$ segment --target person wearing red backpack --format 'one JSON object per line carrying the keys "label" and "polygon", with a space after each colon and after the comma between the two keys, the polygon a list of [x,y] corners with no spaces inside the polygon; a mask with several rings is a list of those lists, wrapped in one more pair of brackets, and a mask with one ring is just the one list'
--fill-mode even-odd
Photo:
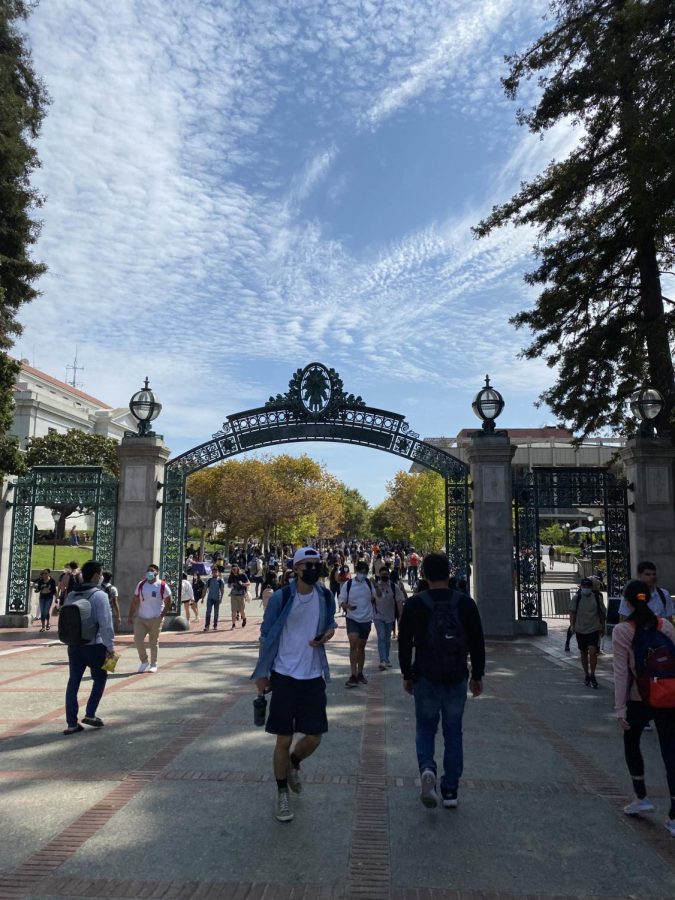
{"label": "person wearing red backpack", "polygon": [[615,626],[612,637],[615,699],[615,712],[623,733],[625,759],[632,780],[635,797],[623,810],[628,815],[637,815],[654,811],[654,806],[647,796],[644,761],[640,749],[640,738],[645,727],[652,719],[656,726],[670,794],[669,816],[664,825],[671,835],[675,837],[675,629],[666,619],[656,616],[648,604],[650,597],[649,587],[641,580],[630,581],[624,590],[624,599],[630,612],[626,620]]}
{"label": "person wearing red backpack", "polygon": [[[154,564],[150,564],[145,576],[138,584],[129,610],[128,623],[134,627],[134,642],[140,659],[139,672],[157,673],[158,642],[162,620],[171,607],[171,591],[165,581],[159,579],[159,568]],[[150,651],[150,660],[149,662],[145,639],[147,634]]]}

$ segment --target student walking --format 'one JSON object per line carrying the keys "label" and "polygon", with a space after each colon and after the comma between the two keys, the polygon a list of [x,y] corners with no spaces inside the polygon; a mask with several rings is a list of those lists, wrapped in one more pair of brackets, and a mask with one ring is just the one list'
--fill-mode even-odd
{"label": "student walking", "polygon": [[340,604],[346,615],[346,626],[350,649],[350,660],[351,674],[345,685],[348,689],[369,683],[364,674],[365,650],[373,620],[374,587],[367,575],[370,565],[364,560],[360,560],[356,563],[355,578],[345,582],[340,591]]}
{"label": "student walking", "polygon": [[57,592],[57,587],[54,578],[52,578],[50,569],[46,568],[40,574],[39,578],[34,582],[33,589],[38,594],[39,610],[39,614],[41,625],[40,632],[44,632],[50,629],[50,613],[51,607]]}
{"label": "student walking", "polygon": [[574,631],[579,649],[582,668],[585,676],[585,685],[598,689],[598,684],[595,674],[601,635],[604,631],[607,617],[607,611],[600,592],[593,589],[593,581],[589,578],[582,578],[579,590],[571,600],[570,607],[570,626]]}
{"label": "student walking", "polygon": [[91,608],[91,637],[83,644],[79,643],[68,646],[69,676],[65,698],[65,706],[67,726],[63,734],[70,735],[84,730],[83,725],[78,722],[79,707],[78,693],[85,670],[89,668],[93,681],[82,723],[97,728],[103,726],[103,722],[96,714],[107,682],[107,672],[102,667],[106,659],[114,654],[114,636],[110,604],[107,594],[99,588],[102,581],[102,564],[91,559],[82,566],[82,583],[78,584],[75,590],[67,595],[62,605],[67,607],[80,599],[87,600]]}
{"label": "student walking", "polygon": [[183,572],[181,578],[181,598],[184,612],[184,616],[189,626],[190,620],[190,610],[193,614],[193,621],[199,622],[199,617],[197,604],[195,598],[193,587],[188,578],[186,572]]}
{"label": "student walking", "polygon": [[213,631],[217,630],[218,626],[219,611],[225,588],[225,583],[220,574],[218,567],[213,567],[211,576],[206,582],[206,609],[204,631],[208,631],[210,626],[211,616],[213,613]]}
{"label": "student walking", "polygon": [[[315,752],[328,728],[326,708],[326,683],[330,677],[325,645],[332,637],[337,626],[335,620],[335,601],[329,590],[318,583],[322,564],[318,551],[311,547],[297,549],[293,557],[293,578],[288,586],[275,591],[266,607],[260,632],[260,645],[258,661],[252,676],[259,696],[271,690],[272,694],[266,731],[277,736],[273,756],[273,770],[277,785],[276,820],[287,823],[293,819],[289,798],[289,790],[299,794],[302,790],[300,768],[302,761]],[[292,749],[293,737],[296,733],[303,734]]]}
{"label": "student walking", "polygon": [[380,572],[379,580],[375,586],[375,595],[373,599],[373,620],[377,635],[379,662],[379,669],[384,670],[392,667],[390,656],[392,633],[397,619],[403,606],[403,595],[399,586],[391,581],[390,572],[384,567]]}
{"label": "student walking", "polygon": [[242,628],[246,626],[246,609],[245,605],[247,592],[250,582],[244,571],[241,571],[239,565],[233,565],[228,580],[228,586],[231,589],[230,593],[232,624],[232,630],[236,627],[237,618],[240,614],[242,621]]}
{"label": "student walking", "polygon": [[[139,582],[129,609],[128,622],[134,629],[134,641],[140,662],[138,672],[157,673],[158,643],[162,621],[171,606],[171,591],[165,581],[159,579],[159,567],[152,563],[148,568],[144,579]],[[147,635],[150,652],[150,659],[148,662],[148,650],[144,641]]]}
{"label": "student walking", "polygon": [[111,571],[105,570],[102,573],[102,578],[101,589],[105,592],[108,597],[110,605],[113,624],[118,630],[121,623],[121,615],[118,600],[118,589],[113,585],[112,580],[113,576]]}
{"label": "student walking", "polygon": [[[416,751],[421,780],[421,801],[427,808],[438,806],[437,771],[434,755],[436,731],[441,720],[444,745],[443,772],[440,783],[442,806],[453,809],[458,803],[458,788],[463,769],[462,721],[467,693],[467,683],[473,697],[478,697],[483,691],[482,681],[485,667],[485,651],[482,625],[477,606],[469,595],[449,590],[449,558],[443,553],[431,553],[424,557],[422,573],[428,584],[428,589],[411,597],[405,604],[399,626],[399,659],[405,692],[414,696],[416,719]],[[471,675],[467,664],[469,656],[471,661]]]}
{"label": "student walking", "polygon": [[[651,595],[649,587],[641,580],[630,581],[623,592],[628,614],[627,619],[615,626],[612,637],[615,701],[615,712],[623,734],[625,760],[632,780],[635,797],[623,810],[628,815],[637,815],[654,811],[654,804],[648,799],[644,761],[640,748],[641,734],[652,719],[657,729],[661,754],[665,768],[670,797],[669,815],[664,827],[675,838],[675,709],[649,705],[642,693],[652,688],[648,681],[646,688],[642,677],[646,667],[646,650],[651,648],[659,651],[653,655],[666,657],[675,662],[675,628],[664,618],[656,616],[649,605]],[[672,694],[670,702],[675,698],[675,679],[667,677],[659,679],[661,689]],[[658,703],[660,699],[650,697],[651,703]]]}

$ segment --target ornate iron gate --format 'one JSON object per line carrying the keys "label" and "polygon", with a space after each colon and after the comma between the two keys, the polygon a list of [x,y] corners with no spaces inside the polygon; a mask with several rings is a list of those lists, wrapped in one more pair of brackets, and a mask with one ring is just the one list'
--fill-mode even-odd
{"label": "ornate iron gate", "polygon": [[30,610],[29,588],[35,507],[73,506],[96,511],[95,523],[93,557],[101,561],[106,569],[113,570],[114,560],[118,481],[99,467],[38,466],[17,480],[14,491],[10,562],[6,608],[6,614],[27,614]]}
{"label": "ornate iron gate", "polygon": [[514,474],[513,487],[515,549],[518,613],[518,619],[538,619],[542,618],[540,569],[538,555],[540,510],[544,509],[601,508],[604,514],[606,579],[609,596],[618,596],[630,576],[628,527],[627,485],[608,469],[592,468],[556,468],[540,467],[527,472]]}
{"label": "ornate iron gate", "polygon": [[345,393],[342,381],[337,372],[318,363],[312,363],[294,374],[287,393],[273,397],[263,406],[229,416],[222,429],[210,440],[168,462],[165,469],[161,569],[175,597],[179,595],[185,540],[186,479],[189,475],[205,467],[243,452],[289,443],[313,441],[337,442],[369,447],[397,455],[439,473],[445,480],[446,521],[445,525],[446,547],[452,564],[456,570],[467,574],[470,560],[469,535],[469,467],[462,461],[443,450],[421,440],[401,415],[367,406],[360,396]]}

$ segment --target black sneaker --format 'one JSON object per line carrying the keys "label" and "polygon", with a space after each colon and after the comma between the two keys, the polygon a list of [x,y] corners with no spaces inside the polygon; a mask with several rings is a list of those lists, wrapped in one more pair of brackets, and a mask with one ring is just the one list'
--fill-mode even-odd
{"label": "black sneaker", "polygon": [[367,679],[362,672],[358,673],[357,680],[359,684],[367,685],[368,684],[368,680]]}
{"label": "black sneaker", "polygon": [[594,675],[590,677],[590,682],[591,686],[595,689],[598,689],[599,685]]}
{"label": "black sneaker", "polygon": [[586,675],[585,678],[584,683],[586,687],[591,686],[591,679],[590,675]]}
{"label": "black sneaker", "polygon": [[352,675],[345,683],[345,686],[349,688],[353,688],[358,687],[359,682],[358,682],[357,678]]}
{"label": "black sneaker", "polygon": [[446,789],[442,787],[441,790],[442,800],[442,804],[444,808],[456,808],[458,804],[457,791],[453,791]]}

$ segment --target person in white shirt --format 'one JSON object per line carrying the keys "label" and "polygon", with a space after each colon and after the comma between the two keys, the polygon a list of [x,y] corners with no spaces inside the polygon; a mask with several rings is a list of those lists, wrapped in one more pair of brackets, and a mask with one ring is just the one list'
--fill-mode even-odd
{"label": "person in white shirt", "polygon": [[[670,591],[661,586],[657,586],[657,574],[656,565],[649,561],[641,561],[637,567],[637,579],[643,582],[649,590],[650,598],[647,605],[656,616],[667,619],[672,625],[675,615],[675,609]],[[623,596],[618,610],[620,621],[626,621],[632,610]]]}
{"label": "person in white shirt", "polygon": [[365,649],[373,621],[373,609],[374,591],[372,583],[367,576],[369,565],[365,560],[358,560],[355,569],[355,578],[345,582],[340,591],[340,605],[346,613],[346,621],[347,633],[350,646],[350,658],[351,674],[345,685],[350,688],[356,687],[360,684],[367,685],[368,681],[363,672],[365,660]]}
{"label": "person in white shirt", "polygon": [[198,606],[195,600],[193,588],[187,577],[187,573],[183,571],[181,583],[181,595],[184,611],[184,615],[188,623],[190,622],[190,610],[192,610],[194,616],[193,621],[198,622],[200,621],[199,617]]}
{"label": "person in white shirt", "polygon": [[[158,641],[162,620],[171,606],[171,591],[165,581],[159,579],[159,568],[154,564],[150,564],[145,576],[138,584],[129,610],[128,623],[134,627],[134,641],[140,660],[138,672],[157,672]],[[145,639],[148,635],[150,654],[149,662]]]}
{"label": "person in white shirt", "polygon": [[373,602],[373,618],[377,635],[379,662],[380,671],[392,667],[389,657],[391,646],[392,632],[398,614],[399,618],[403,608],[403,595],[399,586],[391,581],[389,569],[385,568],[380,570],[379,579],[375,586],[375,596]]}

